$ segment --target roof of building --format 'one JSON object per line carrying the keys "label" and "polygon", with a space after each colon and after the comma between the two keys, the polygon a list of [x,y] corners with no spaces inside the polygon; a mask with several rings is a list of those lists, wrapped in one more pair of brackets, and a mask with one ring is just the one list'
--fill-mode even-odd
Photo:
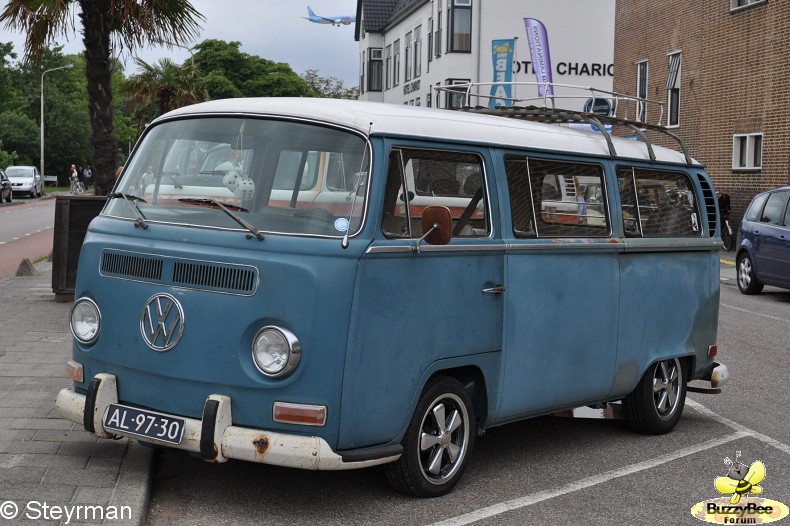
{"label": "roof of building", "polygon": [[[608,144],[601,133],[498,116],[485,115],[441,109],[339,99],[297,98],[236,98],[211,101],[181,108],[164,115],[160,119],[201,114],[215,114],[278,116],[311,120],[339,125],[356,130],[364,134],[409,137],[444,140],[452,137],[453,141],[573,153],[609,157]],[[644,142],[612,137],[613,145],[619,158],[650,160]],[[685,164],[685,157],[681,152],[658,146],[653,146],[657,161]]]}
{"label": "roof of building", "polygon": [[365,31],[378,32],[382,30],[393,20],[416,4],[422,3],[426,0],[358,0],[358,6],[361,5],[361,11],[364,18],[364,27]]}

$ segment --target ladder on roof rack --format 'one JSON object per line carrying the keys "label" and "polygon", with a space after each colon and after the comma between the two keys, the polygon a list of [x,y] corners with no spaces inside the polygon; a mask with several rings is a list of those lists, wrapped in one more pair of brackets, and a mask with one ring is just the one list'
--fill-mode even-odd
{"label": "ladder on roof rack", "polygon": [[[663,116],[663,103],[588,87],[553,83],[515,82],[501,83],[467,83],[434,87],[437,92],[445,92],[464,97],[461,104],[453,109],[462,111],[507,117],[554,124],[580,123],[595,126],[603,136],[606,141],[610,155],[616,157],[616,150],[610,134],[605,128],[604,124],[623,126],[635,133],[644,143],[651,161],[655,161],[656,157],[651,143],[645,131],[652,131],[666,135],[677,143],[688,165],[694,165],[683,140],[660,123]],[[495,97],[491,95],[475,93],[473,89],[481,87],[489,87],[494,85],[531,86],[540,88],[538,97],[516,98]],[[610,108],[609,114],[605,115],[590,112],[554,107],[555,99],[585,99],[595,101],[606,98]],[[628,118],[628,103],[635,103],[636,113],[646,115],[646,107],[656,105],[661,109],[658,124],[650,124]],[[504,100],[512,103],[541,100],[544,106],[503,106],[489,107],[469,104],[472,98]],[[549,95],[555,87],[570,91],[571,95],[553,96]],[[618,110],[621,106],[625,107],[622,118],[617,115]],[[584,95],[572,94],[573,90],[581,91]]]}

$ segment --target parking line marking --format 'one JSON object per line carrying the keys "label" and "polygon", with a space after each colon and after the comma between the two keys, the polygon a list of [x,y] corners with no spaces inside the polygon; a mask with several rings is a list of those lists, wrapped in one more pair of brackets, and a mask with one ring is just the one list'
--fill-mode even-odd
{"label": "parking line marking", "polygon": [[755,438],[789,455],[790,455],[790,446],[768,436],[750,429],[738,423],[721,416],[699,403],[687,398],[686,404],[698,412],[727,426],[736,431],[748,433],[751,437]]}
{"label": "parking line marking", "polygon": [[755,432],[744,430],[722,437],[684,448],[674,452],[641,462],[582,479],[553,490],[548,490],[535,493],[529,495],[476,510],[472,512],[439,522],[434,523],[428,526],[459,526],[472,523],[510,511],[526,507],[547,500],[611,481],[611,480],[657,467],[677,460],[742,438],[754,436]]}
{"label": "parking line marking", "polygon": [[790,323],[790,320],[759,313],[754,311],[733,306],[725,304],[721,304],[721,307],[725,307],[742,313],[751,314],[755,316],[782,322],[786,323]]}

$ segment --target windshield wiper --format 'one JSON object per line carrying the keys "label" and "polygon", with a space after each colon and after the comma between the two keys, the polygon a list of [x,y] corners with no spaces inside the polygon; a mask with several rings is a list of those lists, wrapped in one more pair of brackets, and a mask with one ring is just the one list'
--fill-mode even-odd
{"label": "windshield wiper", "polygon": [[264,240],[264,234],[255,227],[230,210],[245,212],[249,211],[242,207],[234,205],[226,205],[214,199],[208,198],[180,198],[179,202],[189,203],[201,205],[212,205],[218,207],[236,222],[252,233],[252,236],[248,235],[248,239],[253,236],[260,240]]}
{"label": "windshield wiper", "polygon": [[111,199],[122,197],[135,218],[135,227],[139,227],[146,230],[148,227],[145,216],[139,208],[137,202],[147,203],[146,200],[137,196],[120,192],[110,193],[108,197]]}

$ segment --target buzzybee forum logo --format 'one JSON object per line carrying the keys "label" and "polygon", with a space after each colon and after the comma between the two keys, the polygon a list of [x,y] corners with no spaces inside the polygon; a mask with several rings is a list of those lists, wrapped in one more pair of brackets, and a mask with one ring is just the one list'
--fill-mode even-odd
{"label": "buzzybee forum logo", "polygon": [[725,457],[724,462],[729,468],[727,475],[715,477],[714,488],[725,497],[706,500],[698,503],[691,508],[691,514],[696,518],[703,521],[716,524],[764,524],[774,522],[786,517],[790,511],[786,505],[774,500],[753,496],[763,494],[763,489],[761,485],[766,476],[766,467],[761,461],[756,460],[749,465],[739,462],[741,451],[736,451],[735,462]]}

